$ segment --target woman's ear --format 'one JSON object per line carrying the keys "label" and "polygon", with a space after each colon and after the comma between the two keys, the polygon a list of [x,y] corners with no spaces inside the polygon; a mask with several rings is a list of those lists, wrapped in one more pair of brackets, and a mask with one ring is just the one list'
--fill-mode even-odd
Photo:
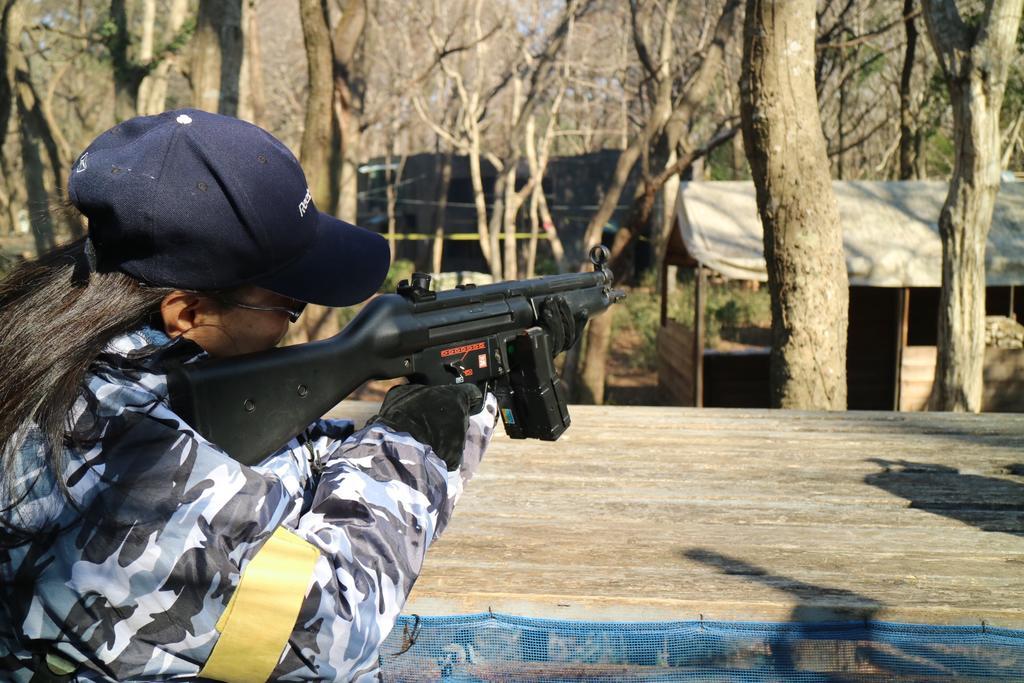
{"label": "woman's ear", "polygon": [[163,322],[164,330],[169,337],[174,338],[185,336],[197,326],[197,315],[203,306],[203,301],[201,297],[193,293],[176,290],[165,296],[160,305],[160,312]]}

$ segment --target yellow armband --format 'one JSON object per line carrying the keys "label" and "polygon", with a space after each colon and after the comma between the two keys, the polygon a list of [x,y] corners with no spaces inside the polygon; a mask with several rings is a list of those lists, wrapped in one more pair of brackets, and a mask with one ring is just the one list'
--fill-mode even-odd
{"label": "yellow armband", "polygon": [[320,553],[314,546],[280,526],[244,569],[238,586],[216,626],[221,635],[199,676],[229,683],[248,683],[267,680],[277,664],[294,627]]}

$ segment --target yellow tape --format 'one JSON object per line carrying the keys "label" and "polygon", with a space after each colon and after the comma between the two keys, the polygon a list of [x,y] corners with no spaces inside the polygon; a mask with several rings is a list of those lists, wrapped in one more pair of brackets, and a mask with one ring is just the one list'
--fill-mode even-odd
{"label": "yellow tape", "polygon": [[[480,241],[479,233],[449,233],[442,236],[445,241]],[[435,234],[415,233],[396,233],[393,237],[397,240],[431,240],[435,238]],[[516,233],[516,238],[521,240],[531,238],[531,233]],[[541,233],[537,235],[539,240],[546,240],[551,238],[545,233]],[[504,233],[499,233],[498,240],[503,240],[507,238]],[[390,238],[391,236],[387,233],[380,233],[382,237]]]}
{"label": "yellow tape", "polygon": [[267,680],[273,671],[293,630],[320,552],[307,542],[279,526],[243,571],[238,587],[216,626],[221,635],[199,676],[229,683],[249,683]]}

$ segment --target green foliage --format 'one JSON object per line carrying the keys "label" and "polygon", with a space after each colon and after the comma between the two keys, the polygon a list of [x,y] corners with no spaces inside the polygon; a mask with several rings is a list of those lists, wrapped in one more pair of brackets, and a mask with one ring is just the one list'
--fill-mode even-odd
{"label": "green foliage", "polygon": [[118,29],[116,22],[112,18],[107,18],[98,26],[97,33],[100,38],[107,41],[117,35]]}
{"label": "green foliage", "polygon": [[955,154],[954,142],[948,137],[945,131],[937,130],[928,135],[924,146],[927,168],[931,176],[945,177],[952,173]]}
{"label": "green foliage", "polygon": [[637,333],[641,340],[639,348],[631,357],[634,366],[649,369],[656,367],[657,361],[656,338],[660,322],[660,303],[655,293],[650,288],[639,287],[632,289],[622,303],[613,307],[612,334],[613,340],[627,330]]}
{"label": "green foliage", "polygon": [[195,16],[189,16],[182,25],[178,32],[167,45],[157,52],[165,55],[172,54],[178,54],[186,46],[193,35],[197,26]]}
{"label": "green foliage", "polygon": [[747,180],[751,178],[750,169],[745,156],[741,155],[739,159],[739,168],[736,168],[732,143],[727,143],[719,146],[710,153],[706,159],[706,175],[709,180],[717,181],[722,180]]}
{"label": "green foliage", "polygon": [[931,73],[927,83],[926,88],[930,105],[935,109],[947,110],[951,106],[951,102],[948,88],[944,73],[940,67],[936,67]]}
{"label": "green foliage", "polygon": [[394,293],[397,289],[398,285],[401,280],[409,279],[416,268],[414,261],[403,259],[398,259],[391,263],[387,276],[378,291],[382,293]]}
{"label": "green foliage", "polygon": [[882,72],[886,65],[886,53],[877,48],[868,45],[862,48],[864,55],[864,59],[860,65],[858,72],[858,82],[863,83],[873,76]]}
{"label": "green foliage", "polygon": [[535,276],[539,277],[558,273],[556,260],[552,256],[538,252],[535,265]]}

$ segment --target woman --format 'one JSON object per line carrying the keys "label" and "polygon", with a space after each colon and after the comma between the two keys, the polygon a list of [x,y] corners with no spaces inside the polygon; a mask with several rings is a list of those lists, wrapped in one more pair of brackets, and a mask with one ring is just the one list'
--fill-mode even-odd
{"label": "woman", "polygon": [[[272,349],[308,303],[337,306],[356,304],[376,291],[388,270],[388,247],[381,237],[321,213],[313,206],[302,170],[287,149],[267,132],[238,120],[192,109],[129,120],[98,137],[74,164],[68,187],[70,200],[88,220],[88,238],[17,268],[0,286],[0,439],[4,474],[0,504],[0,678],[18,680],[358,680],[376,678],[379,647],[393,625],[421,568],[426,549],[444,528],[457,498],[488,445],[496,415],[494,400],[466,387],[403,387],[388,396],[378,417],[354,435],[349,422],[321,420],[255,468],[238,464],[169,409],[165,376],[168,364]],[[447,416],[427,422],[422,414]]]}

